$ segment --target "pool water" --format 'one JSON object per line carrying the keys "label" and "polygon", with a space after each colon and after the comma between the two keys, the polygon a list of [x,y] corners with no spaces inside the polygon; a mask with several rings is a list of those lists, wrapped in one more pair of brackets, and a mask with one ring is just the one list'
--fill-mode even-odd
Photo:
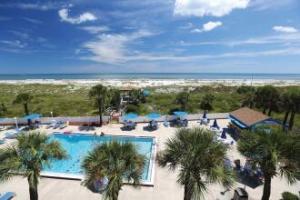
{"label": "pool water", "polygon": [[113,135],[98,136],[83,134],[76,134],[66,135],[58,133],[55,133],[50,136],[51,140],[59,141],[64,148],[68,155],[67,159],[63,160],[53,161],[51,162],[51,166],[44,169],[43,172],[58,173],[73,175],[83,175],[83,170],[81,169],[81,165],[84,158],[87,154],[90,151],[96,146],[103,143],[112,141],[123,142],[129,142],[134,144],[137,148],[138,152],[146,157],[146,161],[142,177],[142,182],[147,182],[151,181],[152,165],[151,159],[154,141],[154,138],[150,137],[144,137],[122,136],[111,136]]}

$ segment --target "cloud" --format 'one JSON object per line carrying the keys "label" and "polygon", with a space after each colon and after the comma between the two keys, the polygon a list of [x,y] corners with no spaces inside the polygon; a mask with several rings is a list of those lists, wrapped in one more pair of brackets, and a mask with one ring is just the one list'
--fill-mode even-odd
{"label": "cloud", "polygon": [[92,34],[96,34],[109,31],[110,29],[109,27],[105,26],[83,26],[85,27],[80,27],[80,29],[84,30]]}
{"label": "cloud", "polygon": [[23,48],[27,46],[26,43],[23,43],[19,40],[0,40],[0,44],[1,43],[8,46],[8,47],[17,48]]}
{"label": "cloud", "polygon": [[235,9],[245,9],[248,5],[250,1],[251,0],[176,0],[175,3],[174,13],[175,15],[184,16],[194,16],[198,17],[209,16],[221,17],[227,15]]}
{"label": "cloud", "polygon": [[39,20],[31,18],[25,17],[22,18],[22,19],[28,22],[35,24],[42,24],[43,22]]}
{"label": "cloud", "polygon": [[222,26],[222,22],[218,21],[212,22],[214,21],[210,21],[210,22],[203,24],[202,28],[200,29],[194,29],[190,32],[200,33],[202,32],[206,32],[213,31],[211,30],[218,28],[216,27]]}
{"label": "cloud", "polygon": [[298,0],[280,0],[276,1],[272,0],[252,0],[249,5],[249,7],[255,8],[254,9],[259,11],[263,11],[268,9],[281,8],[285,6],[290,5],[296,2]]}
{"label": "cloud", "polygon": [[77,17],[70,17],[69,14],[69,10],[65,8],[62,9],[58,11],[58,15],[60,16],[61,21],[67,22],[73,24],[79,24],[90,21],[94,21],[97,20],[97,17],[93,14],[89,12],[86,12],[81,14]]}
{"label": "cloud", "polygon": [[128,46],[137,40],[143,38],[152,36],[154,33],[145,30],[141,30],[130,34],[102,34],[98,36],[96,40],[90,41],[83,44],[82,47],[93,55],[82,57],[82,59],[89,60],[102,63],[120,63],[128,61],[131,57],[135,57],[136,53],[128,48]]}
{"label": "cloud", "polygon": [[248,45],[260,45],[269,44],[286,45],[291,44],[295,45],[300,44],[300,35],[299,33],[296,33],[292,34],[284,34],[267,36],[261,37],[249,38],[242,40],[229,40],[215,41],[191,42],[179,41],[178,45],[185,46],[194,46],[213,45],[221,45],[233,47],[235,46]]}
{"label": "cloud", "polygon": [[62,4],[51,2],[45,2],[43,3],[13,3],[1,4],[0,7],[14,8],[26,10],[35,10],[44,11],[56,9],[60,6],[62,5]]}
{"label": "cloud", "polygon": [[296,33],[299,31],[295,28],[290,26],[274,26],[273,29],[274,31],[286,33]]}

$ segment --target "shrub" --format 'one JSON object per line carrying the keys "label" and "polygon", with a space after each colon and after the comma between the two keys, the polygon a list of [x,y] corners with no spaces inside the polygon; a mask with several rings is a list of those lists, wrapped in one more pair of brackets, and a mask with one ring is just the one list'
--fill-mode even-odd
{"label": "shrub", "polygon": [[300,200],[300,198],[296,195],[292,193],[288,192],[283,192],[282,195],[282,200]]}

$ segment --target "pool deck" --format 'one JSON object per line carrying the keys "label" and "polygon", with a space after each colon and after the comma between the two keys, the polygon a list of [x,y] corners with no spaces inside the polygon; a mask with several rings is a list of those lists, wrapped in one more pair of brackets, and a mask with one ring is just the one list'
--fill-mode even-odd
{"label": "pool deck", "polygon": [[[154,200],[158,199],[163,200],[183,200],[183,189],[180,185],[176,183],[177,176],[177,172],[171,172],[164,168],[158,167],[156,163],[154,166],[155,171],[154,176],[154,186],[142,186],[136,189],[129,185],[125,185],[120,192],[120,200],[141,200]],[[70,199],[75,200],[97,200],[101,198],[99,194],[93,193],[81,185],[81,182],[77,180],[69,180],[53,178],[47,178],[43,177],[40,181],[39,188],[39,198],[45,200],[66,200]],[[136,130],[130,131],[120,131],[121,124],[110,124],[100,128],[98,128],[94,131],[78,131],[78,127],[74,126],[70,126],[62,130],[41,129],[49,134],[56,132],[72,131],[78,133],[100,134],[102,131],[106,134],[118,135],[141,136],[151,136],[156,138],[156,145],[157,151],[163,150],[165,141],[174,135],[176,128],[160,126],[158,130],[152,132],[144,131],[143,128],[146,124],[138,124]],[[13,199],[21,200],[25,200],[29,199],[28,186],[26,178],[20,177],[16,177],[4,183],[0,183],[0,193],[8,191],[14,192],[18,195]],[[282,192],[289,191],[298,194],[300,186],[300,181],[293,185],[288,185],[286,181],[277,177],[272,180],[272,190],[270,199],[275,200],[280,199]],[[225,195],[221,195],[220,192],[224,191],[224,188],[216,184],[208,186],[208,190],[204,197],[208,200],[228,200],[232,198],[233,194],[233,190],[225,193]],[[260,200],[262,193],[262,186],[259,186],[254,189],[246,187],[250,200]],[[228,157],[232,160],[239,159],[244,163],[244,158],[240,155],[236,149],[236,145],[234,143],[228,153]],[[218,121],[219,126],[226,127],[229,121],[230,120],[223,119]],[[190,122],[189,127],[201,126],[196,122]],[[233,188],[245,186],[237,182]],[[0,139],[4,137],[3,132],[0,132]],[[14,142],[14,140],[9,140],[8,143]]]}

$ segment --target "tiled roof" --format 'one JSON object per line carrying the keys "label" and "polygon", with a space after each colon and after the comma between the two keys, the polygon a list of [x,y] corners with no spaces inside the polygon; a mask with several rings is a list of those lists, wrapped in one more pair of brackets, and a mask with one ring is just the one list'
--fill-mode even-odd
{"label": "tiled roof", "polygon": [[270,117],[265,115],[262,113],[251,109],[247,107],[243,107],[230,113],[230,115],[236,119],[249,127],[257,123],[261,122],[265,120],[270,119]]}

